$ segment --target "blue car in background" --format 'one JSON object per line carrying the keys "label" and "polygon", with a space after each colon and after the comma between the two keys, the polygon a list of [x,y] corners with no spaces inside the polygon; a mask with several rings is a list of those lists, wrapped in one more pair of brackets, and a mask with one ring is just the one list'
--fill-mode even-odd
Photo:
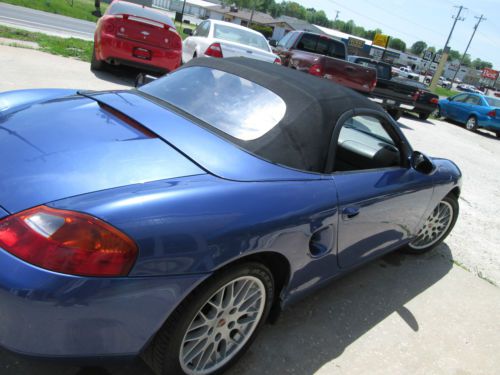
{"label": "blue car in background", "polygon": [[364,263],[398,249],[417,254],[428,251],[445,239],[458,219],[461,172],[452,161],[429,157],[412,149],[396,122],[377,104],[340,85],[273,64],[244,58],[215,59],[197,58],[168,75],[133,90],[95,92],[52,89],[0,93],[0,345],[15,352],[40,357],[93,359],[141,356],[157,374],[209,375],[223,372],[249,347],[260,327],[284,307]]}
{"label": "blue car in background", "polygon": [[497,137],[500,137],[500,99],[475,93],[462,93],[445,99],[441,99],[438,104],[438,116],[448,118],[466,125],[467,130],[475,131],[478,128],[484,128],[492,131],[496,133]]}

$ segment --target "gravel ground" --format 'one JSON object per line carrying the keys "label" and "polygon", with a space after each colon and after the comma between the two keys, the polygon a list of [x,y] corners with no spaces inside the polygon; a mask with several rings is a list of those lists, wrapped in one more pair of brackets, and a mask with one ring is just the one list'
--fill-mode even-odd
{"label": "gravel ground", "polygon": [[[399,124],[415,148],[432,156],[450,158],[460,166],[464,175],[464,186],[460,201],[461,214],[454,230],[445,242],[434,251],[419,257],[390,254],[341,279],[286,311],[276,325],[267,325],[246,356],[228,374],[233,375],[294,374],[442,374],[497,374],[500,367],[500,289],[473,275],[479,275],[500,286],[500,257],[497,252],[500,241],[500,220],[497,214],[500,192],[500,172],[495,163],[500,155],[500,140],[486,132],[472,133],[459,126],[447,122],[434,120],[424,122],[410,116],[401,119]],[[85,63],[32,50],[0,46],[0,64],[3,73],[0,82],[0,91],[37,87],[64,87],[90,89],[112,89],[130,86],[137,71],[120,69],[110,74],[93,75]],[[103,369],[81,369],[72,365],[36,361],[19,357],[0,349],[0,375],[153,375],[140,361],[107,366]],[[468,272],[452,263],[452,261],[473,272]]]}

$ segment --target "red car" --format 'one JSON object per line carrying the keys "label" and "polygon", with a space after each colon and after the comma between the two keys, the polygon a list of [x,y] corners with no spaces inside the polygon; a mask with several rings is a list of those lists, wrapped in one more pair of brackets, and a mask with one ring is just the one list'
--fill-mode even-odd
{"label": "red car", "polygon": [[160,11],[124,1],[114,0],[98,23],[94,37],[94,48],[91,65],[91,69],[96,70],[103,69],[105,62],[116,65],[121,64],[163,72],[168,72],[176,69],[181,64],[182,46],[182,41],[172,21],[167,15]]}

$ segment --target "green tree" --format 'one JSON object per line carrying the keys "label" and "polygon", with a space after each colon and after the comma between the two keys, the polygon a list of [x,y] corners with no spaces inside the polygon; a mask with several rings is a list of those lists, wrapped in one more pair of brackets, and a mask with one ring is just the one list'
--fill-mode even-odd
{"label": "green tree", "polygon": [[414,54],[419,56],[426,50],[427,46],[427,44],[423,41],[417,41],[411,46],[410,51]]}
{"label": "green tree", "polygon": [[389,47],[400,51],[403,52],[407,51],[406,50],[406,43],[402,40],[398,38],[391,38],[389,42]]}

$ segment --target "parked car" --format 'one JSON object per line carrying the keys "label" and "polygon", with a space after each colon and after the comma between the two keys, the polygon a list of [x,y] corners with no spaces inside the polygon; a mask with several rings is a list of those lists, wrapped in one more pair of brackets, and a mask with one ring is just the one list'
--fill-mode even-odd
{"label": "parked car", "polygon": [[466,84],[459,84],[458,86],[457,84],[457,89],[461,91],[466,92],[476,93],[483,94],[483,92],[477,89],[475,86]]}
{"label": "parked car", "polygon": [[412,79],[415,80],[419,81],[419,75],[413,72],[411,68],[407,67],[400,67],[396,69],[395,68],[396,75],[406,78]]}
{"label": "parked car", "polygon": [[[444,88],[450,89],[452,86],[452,82],[446,79],[445,77],[441,76],[440,77],[438,80],[437,85],[438,85]],[[433,77],[432,76],[428,76],[424,78],[424,83],[428,85],[431,83]]]}
{"label": "parked car", "polygon": [[233,23],[209,19],[204,21],[198,25],[194,32],[190,29],[185,29],[185,33],[192,34],[183,41],[183,62],[185,63],[194,58],[206,56],[205,57],[225,58],[230,57],[244,57],[280,64],[281,60],[273,52],[265,37],[260,33],[251,29]]}
{"label": "parked car", "polygon": [[497,137],[500,137],[500,99],[479,94],[471,93],[462,93],[439,101],[438,108],[438,115],[465,124],[468,130],[474,131],[479,128],[484,128],[492,131],[496,133]]}
{"label": "parked car", "polygon": [[98,21],[94,36],[94,45],[91,66],[92,70],[100,70],[104,68],[106,63],[117,65],[121,64],[162,72],[169,72],[180,66],[181,60],[182,41],[171,19],[164,13],[158,10],[119,0],[114,0],[107,9],[104,15]]}
{"label": "parked car", "polygon": [[380,104],[395,120],[399,119],[405,110],[412,110],[415,108],[414,97],[418,89],[403,82],[396,81],[392,72],[392,68],[390,64],[365,57],[357,56],[352,55],[348,57],[348,61],[354,63],[377,70],[377,80],[375,89],[367,95],[369,99]]}
{"label": "parked car", "polygon": [[395,249],[421,254],[441,243],[453,228],[458,215],[462,173],[453,162],[414,151],[396,123],[377,104],[337,84],[262,61],[243,58],[216,59],[198,58],[160,79],[130,91],[27,90],[1,93],[0,119],[5,132],[0,132],[0,305],[0,345],[13,351],[39,357],[102,359],[141,355],[157,374],[215,374],[226,370],[249,346],[268,317],[344,273]]}
{"label": "parked car", "polygon": [[416,89],[412,97],[414,106],[413,109],[405,110],[410,112],[414,112],[418,114],[421,120],[427,120],[430,115],[436,111],[438,104],[439,100],[439,96],[431,92],[428,88],[424,83],[409,79],[399,77],[395,77],[393,81],[415,87]]}
{"label": "parked car", "polygon": [[327,36],[303,31],[292,31],[285,35],[276,46],[275,51],[280,57],[283,65],[299,71],[304,72],[327,79],[363,93],[368,93],[373,91],[375,87],[377,78],[375,69],[365,67],[346,61],[347,57],[347,51],[344,43]]}

